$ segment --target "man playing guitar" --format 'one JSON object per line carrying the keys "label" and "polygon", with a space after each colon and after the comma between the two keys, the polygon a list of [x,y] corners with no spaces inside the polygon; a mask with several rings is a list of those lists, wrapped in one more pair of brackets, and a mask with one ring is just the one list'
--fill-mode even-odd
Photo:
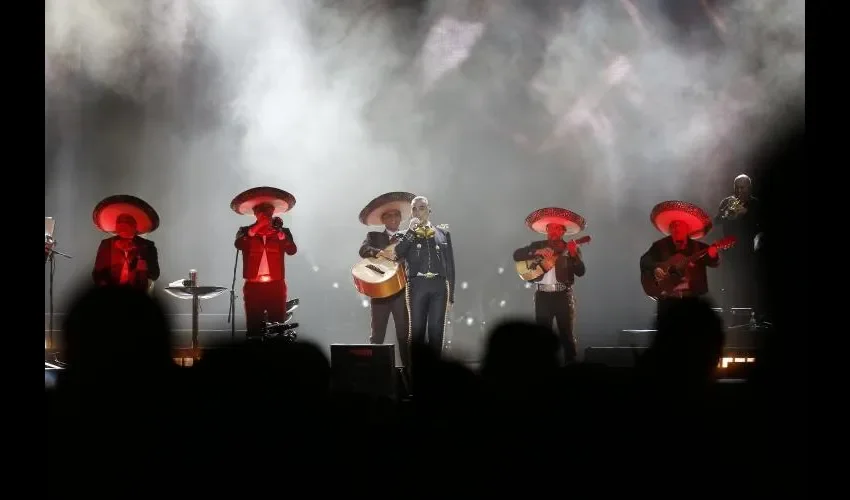
{"label": "man playing guitar", "polygon": [[[392,260],[397,260],[394,250],[388,247],[393,243],[397,243],[404,234],[399,228],[402,219],[409,218],[411,211],[411,201],[416,197],[413,193],[399,192],[390,192],[375,198],[360,212],[359,221],[365,225],[384,225],[384,231],[369,231],[359,250],[360,258],[379,257]],[[383,345],[390,316],[392,314],[400,358],[404,367],[408,366],[408,348],[409,322],[404,289],[391,296],[371,299],[371,331],[369,343]]]}
{"label": "man playing guitar", "polygon": [[537,323],[548,328],[552,328],[553,319],[557,322],[557,330],[564,353],[564,360],[568,363],[574,361],[577,351],[574,334],[575,312],[575,300],[572,288],[576,277],[584,276],[586,271],[579,248],[575,241],[566,242],[562,239],[565,235],[570,236],[582,231],[586,224],[583,217],[568,210],[554,207],[549,207],[534,211],[526,219],[526,225],[535,232],[546,234],[546,239],[533,242],[529,245],[515,250],[513,257],[516,262],[532,259],[537,256],[547,259],[557,256],[553,266],[535,282],[534,308]]}
{"label": "man playing guitar", "polygon": [[[679,201],[665,201],[655,206],[651,213],[650,219],[655,227],[666,236],[654,242],[648,250],[640,257],[640,269],[645,292],[655,299],[660,299],[702,296],[708,294],[707,267],[717,267],[720,262],[717,246],[706,244],[695,240],[706,235],[712,227],[710,216],[700,208],[690,203]],[[683,263],[682,276],[670,276],[674,271],[667,264],[678,259]],[[649,290],[657,283],[672,282],[669,291],[662,286],[653,292]]]}

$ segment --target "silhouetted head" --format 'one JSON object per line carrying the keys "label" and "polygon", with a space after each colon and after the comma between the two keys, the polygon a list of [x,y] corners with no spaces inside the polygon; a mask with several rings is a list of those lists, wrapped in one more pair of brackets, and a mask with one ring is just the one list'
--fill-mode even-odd
{"label": "silhouetted head", "polygon": [[721,356],[724,343],[724,335],[722,319],[713,309],[709,302],[700,298],[684,298],[680,299],[670,299],[662,303],[659,309],[656,324],[656,333],[648,353],[655,368],[661,371],[664,377],[672,377],[681,381],[690,380],[710,380],[715,372]]}
{"label": "silhouetted head", "polygon": [[64,321],[63,332],[65,356],[72,370],[98,371],[119,369],[124,370],[138,370],[155,369],[172,365],[170,338],[170,331],[164,310],[156,300],[147,294],[128,287],[94,287],[83,290],[73,302]]}
{"label": "silhouetted head", "polygon": [[481,372],[482,377],[489,382],[504,384],[523,383],[544,377],[556,371],[559,366],[559,342],[553,331],[534,323],[523,321],[507,321],[497,326],[490,335]]}

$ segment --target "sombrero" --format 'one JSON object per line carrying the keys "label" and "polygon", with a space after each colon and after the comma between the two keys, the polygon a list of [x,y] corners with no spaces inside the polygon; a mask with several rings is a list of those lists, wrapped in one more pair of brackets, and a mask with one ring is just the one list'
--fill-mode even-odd
{"label": "sombrero", "polygon": [[689,234],[692,239],[698,239],[703,237],[712,229],[712,223],[710,215],[699,207],[693,204],[683,201],[672,200],[659,203],[651,210],[650,219],[653,225],[662,233],[666,235],[670,234],[669,226],[673,222],[677,220],[684,222],[689,227]]}
{"label": "sombrero", "polygon": [[379,196],[368,203],[361,211],[359,215],[360,222],[366,225],[377,226],[382,224],[381,218],[383,214],[391,210],[396,210],[400,211],[403,219],[409,218],[411,213],[411,201],[415,198],[414,194],[406,192],[390,192]]}
{"label": "sombrero", "polygon": [[110,233],[115,232],[118,217],[123,214],[128,214],[136,220],[138,234],[152,233],[159,225],[159,217],[157,213],[148,203],[141,199],[130,195],[115,195],[106,198],[97,204],[93,212],[93,221],[96,227],[102,231]]}
{"label": "sombrero", "polygon": [[527,216],[525,223],[532,230],[536,232],[545,234],[547,225],[552,223],[564,226],[566,229],[565,235],[573,235],[578,233],[585,229],[586,223],[584,217],[566,209],[554,207],[547,207],[536,210]]}
{"label": "sombrero", "polygon": [[244,215],[253,215],[253,209],[258,205],[264,203],[271,204],[274,208],[274,213],[276,214],[288,212],[296,203],[295,197],[291,194],[283,190],[271,187],[256,187],[247,190],[236,196],[231,202],[231,208],[237,213]]}

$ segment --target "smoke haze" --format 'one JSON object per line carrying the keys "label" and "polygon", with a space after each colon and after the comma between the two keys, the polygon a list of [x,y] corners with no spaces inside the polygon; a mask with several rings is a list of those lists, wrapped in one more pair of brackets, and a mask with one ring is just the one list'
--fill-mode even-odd
{"label": "smoke haze", "polygon": [[[366,341],[369,314],[351,285],[349,271],[367,229],[357,222],[357,213],[372,197],[387,191],[410,190],[430,198],[436,222],[449,224],[455,236],[459,291],[455,311],[456,338],[475,350],[480,324],[504,314],[531,314],[531,296],[512,272],[511,252],[535,238],[522,224],[526,214],[542,206],[563,206],[586,216],[594,243],[584,251],[589,273],[577,286],[581,346],[603,343],[620,328],[643,327],[651,307],[637,284],[637,258],[657,236],[647,220],[652,205],[665,199],[687,199],[713,212],[737,173],[747,170],[746,158],[786,108],[804,104],[805,3],[793,0],[546,2],[455,1],[160,0],[48,1],[45,20],[46,214],[56,218],[58,245],[76,258],[57,263],[56,310],[61,312],[70,289],[89,274],[100,233],[90,224],[92,207],[102,198],[119,192],[143,197],[159,211],[163,226],[149,237],[159,246],[163,272],[159,288],[196,267],[204,284],[231,286],[235,229],[251,221],[228,210],[231,198],[249,186],[272,185],[294,193],[298,204],[284,219],[301,248],[286,264],[290,293],[304,301],[297,314],[303,333],[321,343]],[[227,295],[205,302],[204,313],[227,314]],[[189,312],[186,303],[173,303],[175,312]],[[468,334],[459,331],[472,318]]]}

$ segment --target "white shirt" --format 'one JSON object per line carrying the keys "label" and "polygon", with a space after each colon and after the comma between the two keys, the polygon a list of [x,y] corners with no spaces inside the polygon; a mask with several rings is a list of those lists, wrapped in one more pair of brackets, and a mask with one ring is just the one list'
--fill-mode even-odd
{"label": "white shirt", "polygon": [[257,278],[260,278],[264,276],[269,276],[270,274],[269,266],[267,256],[267,252],[265,247],[267,238],[268,237],[264,235],[262,236],[264,247],[263,253],[259,267],[258,272]]}
{"label": "white shirt", "polygon": [[542,279],[537,283],[539,284],[550,285],[554,285],[558,283],[556,276],[556,267],[554,267],[548,271],[544,274]]}

